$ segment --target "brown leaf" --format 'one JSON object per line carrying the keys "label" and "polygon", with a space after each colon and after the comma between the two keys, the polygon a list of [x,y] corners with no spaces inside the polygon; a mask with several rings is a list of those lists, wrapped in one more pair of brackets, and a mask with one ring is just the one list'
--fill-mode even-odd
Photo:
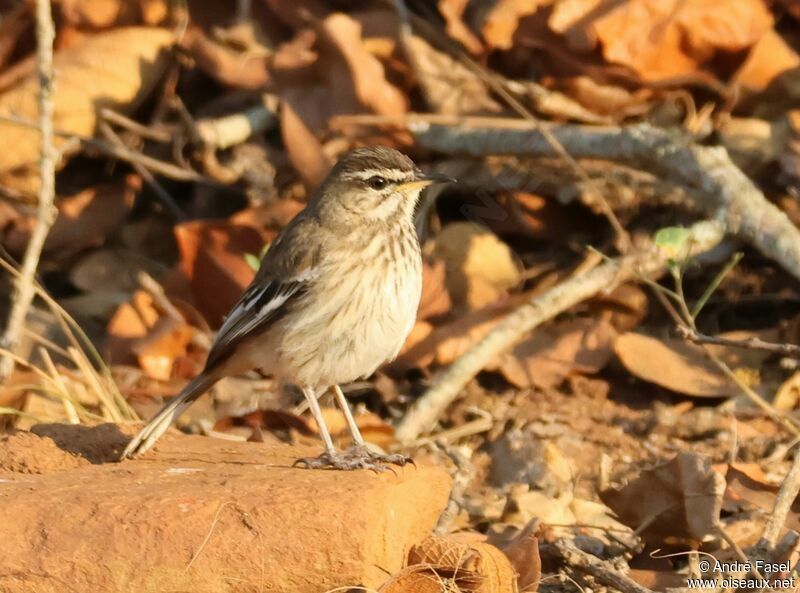
{"label": "brown leaf", "polygon": [[256,273],[246,262],[245,254],[260,254],[266,239],[265,234],[252,227],[233,224],[227,221],[193,221],[175,226],[175,234],[181,257],[181,270],[190,281],[193,295],[198,308],[212,325],[219,325]]}
{"label": "brown leaf", "polygon": [[592,50],[592,39],[599,39],[605,58],[610,62],[631,66],[643,79],[654,80],[697,72],[700,65],[710,59],[717,50],[731,52],[743,50],[753,45],[773,27],[773,17],[762,0],[641,0],[634,2],[611,3],[606,0],[565,0],[555,4],[549,23],[554,31],[565,34],[575,50]]}
{"label": "brown leaf", "polygon": [[0,70],[4,66],[13,53],[19,39],[26,33],[33,22],[33,18],[31,12],[30,7],[24,3],[20,3],[5,14],[0,22]]}
{"label": "brown leaf", "polygon": [[[56,71],[54,125],[58,130],[85,136],[93,135],[98,108],[109,108],[125,113],[131,113],[149,94],[159,80],[167,64],[167,49],[173,42],[173,33],[167,29],[140,27],[132,27],[112,30],[90,37],[82,43],[56,53],[53,65]],[[39,132],[35,129],[7,121],[0,121],[0,138],[14,138],[14,150],[0,151],[0,182],[20,191],[34,193],[38,186]],[[15,86],[0,96],[0,116],[13,117],[36,122],[38,117],[38,77],[32,72]],[[60,148],[66,139],[58,136],[55,143]]]}
{"label": "brown leaf", "polygon": [[770,30],[751,48],[745,61],[739,68],[733,78],[733,82],[742,86],[746,92],[753,93],[765,90],[777,77],[786,72],[800,67],[800,57],[794,49],[774,30]]}
{"label": "brown leaf", "polygon": [[446,281],[445,262],[438,260],[431,263],[427,262],[423,262],[423,289],[417,316],[418,320],[422,320],[444,314],[450,311],[452,304],[451,298],[446,286]]}
{"label": "brown leaf", "polygon": [[109,353],[109,358],[114,364],[129,365],[137,364],[132,349],[133,344],[148,334],[160,318],[160,313],[156,307],[151,296],[143,290],[138,290],[132,296],[130,302],[120,306],[108,324],[107,331],[108,335],[107,346]]}
{"label": "brown leaf", "polygon": [[434,249],[435,256],[443,260],[447,266],[447,286],[455,305],[477,310],[507,294],[508,289],[517,286],[520,281],[520,265],[511,249],[489,230],[472,222],[457,222],[446,225],[437,237]]}
{"label": "brown leaf", "polygon": [[439,51],[419,36],[412,36],[407,42],[416,77],[428,105],[433,111],[444,114],[463,115],[501,112],[502,108],[490,95],[486,84],[470,69],[462,63],[444,52]]}
{"label": "brown leaf", "polygon": [[394,369],[425,368],[435,361],[441,365],[450,364],[501,321],[507,307],[489,307],[482,310],[471,312],[449,323],[433,328],[429,323],[422,321],[417,324],[398,358],[392,365]]}
{"label": "brown leaf", "polygon": [[217,81],[227,86],[244,89],[259,89],[263,87],[270,81],[269,64],[269,56],[260,54],[251,54],[217,42],[209,37],[198,27],[192,27],[188,32],[182,44],[187,45],[198,66]]}
{"label": "brown leaf", "polygon": [[531,520],[502,550],[517,573],[517,590],[529,593],[535,593],[538,589],[539,582],[541,578],[542,570],[536,533],[540,524],[539,520]]}
{"label": "brown leaf", "polygon": [[299,175],[309,193],[318,187],[330,170],[332,163],[323,150],[321,144],[305,123],[298,115],[292,105],[292,100],[303,100],[295,96],[302,91],[298,88],[283,94],[283,99],[281,103],[281,116],[280,120],[281,134],[290,160],[295,170]]}
{"label": "brown leaf", "polygon": [[321,55],[317,73],[327,82],[326,87],[330,94],[329,99],[333,105],[340,107],[351,106],[338,112],[343,113],[353,113],[359,111],[358,107],[369,112],[386,115],[401,115],[407,111],[407,99],[399,89],[387,81],[384,68],[378,60],[367,51],[361,37],[361,26],[356,20],[342,13],[336,13],[324,19],[321,24],[319,42]]}
{"label": "brown leaf", "polygon": [[483,37],[489,47],[496,49],[510,49],[520,19],[528,15],[534,14],[545,2],[541,0],[501,0],[496,2],[487,15],[482,28]]}
{"label": "brown leaf", "polygon": [[619,489],[608,489],[600,492],[600,497],[620,518],[627,525],[636,530],[643,526],[642,535],[656,545],[668,538],[678,538],[699,543],[704,537],[717,531],[725,486],[725,479],[712,469],[709,460],[693,453],[680,453],[671,460],[653,468],[644,470],[635,478]]}
{"label": "brown leaf", "polygon": [[474,55],[482,53],[483,49],[483,45],[480,40],[476,37],[463,21],[464,13],[468,6],[470,0],[439,0],[438,5],[439,11],[445,20],[445,27],[448,35],[462,44],[470,53]]}
{"label": "brown leaf", "polygon": [[567,323],[537,329],[532,336],[518,345],[509,353],[503,356],[499,365],[499,370],[509,382],[520,388],[538,387],[543,389],[557,386],[568,376],[576,373],[591,374],[599,372],[611,358],[613,353],[612,345],[617,335],[614,329],[608,321],[601,319],[577,319]]}
{"label": "brown leaf", "polygon": [[707,357],[701,347],[680,340],[670,339],[661,340],[638,333],[630,332],[619,336],[614,344],[615,352],[627,370],[639,378],[679,393],[699,397],[722,397],[731,395],[735,388],[727,378]]}
{"label": "brown leaf", "polygon": [[173,370],[177,360],[187,355],[188,347],[196,330],[186,323],[163,316],[149,331],[146,336],[134,342],[131,347],[139,365],[149,377],[163,381],[167,381],[173,378]]}
{"label": "brown leaf", "polygon": [[[80,251],[86,248],[100,245],[123,223],[134,204],[138,183],[134,182],[127,184],[103,185],[85,190],[72,196],[59,200],[57,205],[58,213],[56,220],[46,239],[43,250],[45,254],[54,253],[63,256]],[[17,221],[5,239],[5,247],[13,254],[22,254],[35,224],[35,218],[31,216]]]}
{"label": "brown leaf", "polygon": [[60,0],[61,14],[69,25],[76,27],[103,28],[113,26],[128,26],[137,24],[139,14],[137,8],[136,3],[124,0]]}

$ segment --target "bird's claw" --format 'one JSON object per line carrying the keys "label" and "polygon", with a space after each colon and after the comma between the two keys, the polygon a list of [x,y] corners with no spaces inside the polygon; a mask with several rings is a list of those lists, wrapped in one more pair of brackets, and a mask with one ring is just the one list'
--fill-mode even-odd
{"label": "bird's claw", "polygon": [[335,469],[348,471],[362,469],[372,470],[377,474],[387,471],[392,471],[396,476],[396,472],[391,465],[403,466],[409,463],[416,466],[411,458],[398,454],[381,454],[372,452],[366,447],[354,446],[344,452],[325,452],[317,457],[298,458],[294,463],[292,467],[303,466],[308,469]]}

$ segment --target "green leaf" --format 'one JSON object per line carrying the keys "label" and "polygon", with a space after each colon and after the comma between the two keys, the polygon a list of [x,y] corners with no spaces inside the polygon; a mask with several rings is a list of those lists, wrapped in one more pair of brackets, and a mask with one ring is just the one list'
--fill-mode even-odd
{"label": "green leaf", "polygon": [[670,257],[676,257],[685,252],[686,247],[691,235],[688,229],[681,227],[668,227],[658,230],[654,237],[654,242],[657,247],[667,252]]}
{"label": "green leaf", "polygon": [[259,270],[261,261],[257,255],[250,253],[245,253],[244,258],[246,262],[253,270],[257,272]]}
{"label": "green leaf", "polygon": [[260,268],[261,262],[268,251],[270,247],[270,243],[266,243],[258,255],[247,253],[244,254],[244,258],[246,262],[253,270],[257,272]]}

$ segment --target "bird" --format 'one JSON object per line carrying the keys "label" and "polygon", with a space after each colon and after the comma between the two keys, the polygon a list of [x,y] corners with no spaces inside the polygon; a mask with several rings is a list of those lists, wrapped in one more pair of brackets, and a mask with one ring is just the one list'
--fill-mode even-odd
{"label": "bird", "polygon": [[[397,356],[415,322],[422,289],[422,255],[413,217],[421,192],[430,184],[456,181],[439,173],[424,174],[407,155],[386,146],[356,148],[342,156],[307,202],[306,207],[285,226],[264,254],[257,274],[227,316],[213,342],[203,370],[175,397],[166,403],[123,450],[120,460],[140,455],[151,448],[177,417],[221,378],[256,370],[301,388],[325,448],[319,456],[299,458],[294,465],[314,469],[386,471],[390,464],[403,465],[412,460],[401,454],[381,454],[366,446],[340,386],[373,374],[377,368]],[[317,400],[330,388],[344,415],[353,443],[349,450],[336,450]]]}

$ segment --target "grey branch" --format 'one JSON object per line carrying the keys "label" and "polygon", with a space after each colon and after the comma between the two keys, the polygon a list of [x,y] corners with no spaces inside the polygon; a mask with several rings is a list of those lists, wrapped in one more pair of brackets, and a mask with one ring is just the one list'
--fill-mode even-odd
{"label": "grey branch", "polygon": [[[53,120],[54,105],[53,94],[53,50],[54,30],[50,0],[36,0],[37,71],[40,84],[38,101],[39,111],[39,120],[38,125],[41,135],[39,173],[40,171],[40,187],[35,225],[26,248],[19,276],[15,283],[13,301],[6,328],[2,338],[2,345],[12,352],[16,349],[34,294],[34,279],[45,240],[56,218],[57,212],[54,205],[55,197],[55,168],[56,154],[53,141],[54,137]],[[4,357],[0,362],[0,384],[14,369],[14,360],[10,357]]]}
{"label": "grey branch", "polygon": [[676,329],[677,333],[683,338],[691,342],[698,344],[715,345],[763,351],[781,355],[787,357],[800,358],[800,346],[787,343],[777,343],[767,342],[756,337],[739,340],[707,335],[701,333],[685,325],[678,325]]}
{"label": "grey branch", "polygon": [[[695,202],[694,206],[708,217],[723,221],[728,232],[744,239],[800,280],[800,232],[779,209],[768,201],[764,195],[732,161],[724,148],[698,145],[685,135],[670,132],[645,124],[622,127],[590,127],[564,124],[551,126],[549,130],[572,157],[603,159],[633,165],[695,190],[687,195]],[[467,117],[460,125],[446,125],[421,119],[407,118],[406,124],[421,146],[441,152],[474,156],[499,155],[532,156],[555,156],[555,151],[542,133],[524,122],[500,120],[492,126],[487,118],[480,118],[474,126]]]}
{"label": "grey branch", "polygon": [[[432,428],[443,411],[458,395],[461,390],[494,356],[512,347],[537,326],[602,291],[610,290],[636,275],[654,276],[663,272],[669,255],[650,246],[634,252],[629,256],[614,259],[584,274],[575,276],[518,307],[481,340],[474,345],[436,378],[434,385],[415,402],[398,427],[396,434],[399,441],[408,442]],[[690,228],[692,254],[698,254],[708,250],[720,242],[724,234],[723,225],[714,221],[701,221]]]}
{"label": "grey branch", "polygon": [[567,565],[579,571],[592,576],[599,582],[624,593],[653,593],[653,591],[640,585],[628,576],[611,567],[600,559],[581,550],[568,540],[559,539],[552,545]]}

